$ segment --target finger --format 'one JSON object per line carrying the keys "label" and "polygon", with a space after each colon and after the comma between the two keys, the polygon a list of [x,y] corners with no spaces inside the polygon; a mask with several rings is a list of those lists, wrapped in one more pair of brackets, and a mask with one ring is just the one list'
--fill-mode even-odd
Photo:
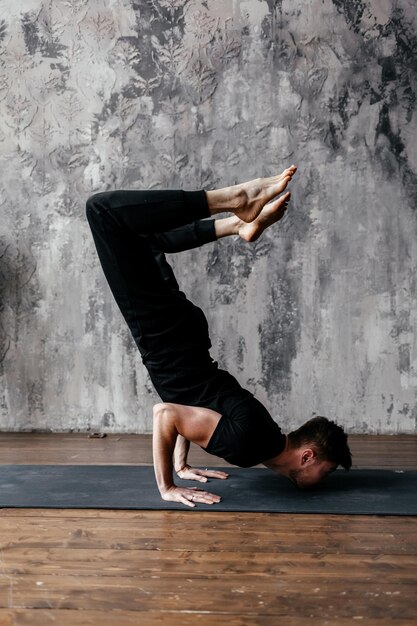
{"label": "finger", "polygon": [[227,476],[229,475],[225,472],[220,470],[218,470],[206,468],[204,469],[197,469],[193,471],[199,475],[211,477],[223,476]]}
{"label": "finger", "polygon": [[205,476],[198,474],[193,474],[191,477],[191,478],[200,482],[207,482],[207,478]]}
{"label": "finger", "polygon": [[199,491],[199,493],[194,496],[193,500],[196,501],[207,503],[217,503],[221,501],[221,497],[215,494],[214,494],[207,492]]}
{"label": "finger", "polygon": [[177,474],[180,478],[192,480],[190,479],[196,479],[196,476],[200,475],[200,469],[189,468],[186,470],[180,470]]}
{"label": "finger", "polygon": [[196,506],[196,504],[204,503],[205,504],[209,504],[210,502],[208,498],[203,494],[205,493],[198,490],[198,493],[196,493],[197,489],[191,494],[187,494],[185,497],[190,500],[189,501],[193,503],[193,506]]}
{"label": "finger", "polygon": [[184,496],[180,496],[180,502],[181,502],[186,505],[190,507],[195,507],[195,506],[194,502],[191,501]]}
{"label": "finger", "polygon": [[215,497],[211,498],[207,496],[200,496],[198,500],[198,502],[200,502],[206,504],[210,504],[210,505],[219,503],[221,500],[221,498],[219,497]]}
{"label": "finger", "polygon": [[210,478],[215,478],[224,479],[228,478],[229,475],[226,473],[221,471],[211,470],[208,470],[204,471],[204,476],[206,476]]}
{"label": "finger", "polygon": [[188,506],[193,507],[195,506],[192,502],[187,499],[187,497],[181,494],[177,494],[176,496],[163,496],[162,499],[167,501],[178,502],[184,504]]}

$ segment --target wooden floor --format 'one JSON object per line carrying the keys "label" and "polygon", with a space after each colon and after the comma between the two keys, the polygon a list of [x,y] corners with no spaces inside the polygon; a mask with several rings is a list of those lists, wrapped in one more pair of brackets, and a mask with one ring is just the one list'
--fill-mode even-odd
{"label": "wooden floor", "polygon": [[[0,625],[45,626],[50,623],[60,626],[195,626],[271,626],[304,624],[308,621],[321,626],[341,626],[354,624],[408,626],[417,625],[417,517],[306,515],[167,511],[161,512],[76,510],[2,509],[0,513]],[[22,434],[2,433],[0,437],[0,463],[129,464],[151,464],[150,438],[145,436],[108,436],[103,439],[92,439],[83,434]],[[417,437],[350,437],[355,467],[417,469]],[[206,466],[224,464],[194,447],[191,457],[194,463]]]}

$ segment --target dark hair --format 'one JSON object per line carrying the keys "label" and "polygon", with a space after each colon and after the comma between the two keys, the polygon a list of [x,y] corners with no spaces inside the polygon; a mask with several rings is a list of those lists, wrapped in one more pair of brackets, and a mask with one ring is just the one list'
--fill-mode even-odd
{"label": "dark hair", "polygon": [[352,464],[352,456],[347,441],[347,436],[343,429],[334,422],[322,416],[318,416],[309,420],[296,430],[288,434],[289,443],[294,449],[304,445],[313,445],[319,458],[335,463],[339,464],[348,471]]}

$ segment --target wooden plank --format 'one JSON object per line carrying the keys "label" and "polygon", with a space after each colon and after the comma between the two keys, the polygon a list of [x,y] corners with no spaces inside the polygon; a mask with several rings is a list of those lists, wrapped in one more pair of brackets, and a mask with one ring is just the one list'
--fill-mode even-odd
{"label": "wooden plank", "polygon": [[300,529],[348,530],[369,532],[376,529],[388,529],[395,526],[398,531],[415,531],[417,527],[417,517],[405,516],[362,516],[306,514],[234,513],[195,510],[173,511],[145,511],[77,509],[2,509],[0,513],[0,528],[10,528],[17,524],[40,525],[47,523],[51,525],[66,524],[71,525],[77,522],[91,524],[99,518],[102,526],[120,526],[141,524],[141,528],[160,526],[166,528],[187,525],[190,529],[194,526],[202,529],[235,531],[247,528],[249,531],[256,524],[256,530],[266,532],[282,529],[292,530],[295,525]]}
{"label": "wooden plank", "polygon": [[[189,539],[190,533],[195,539],[195,543],[206,545],[221,541],[231,545],[236,545],[235,537],[239,536],[241,543],[244,539],[249,544],[253,542],[257,545],[275,538],[280,541],[284,540],[289,536],[296,540],[295,534],[300,535],[300,540],[304,537],[316,543],[327,537],[333,541],[343,540],[346,536],[346,532],[343,527],[323,527],[312,525],[310,529],[302,525],[295,524],[292,528],[285,524],[277,527],[274,533],[266,526],[258,530],[252,525],[237,525],[222,529],[215,525],[211,526],[196,523],[177,528],[175,524],[168,526],[161,523],[152,526],[152,522],[143,522],[137,519],[137,525],[125,521],[119,523],[115,520],[107,519],[100,520],[95,529],[93,524],[87,525],[87,520],[93,522],[93,518],[75,520],[67,519],[60,530],[58,524],[51,526],[50,521],[58,518],[46,518],[44,524],[37,524],[22,523],[21,517],[14,530],[10,525],[7,531],[4,524],[0,521],[0,540],[13,539],[13,535],[38,537],[43,538],[50,536],[53,541],[63,539],[72,541],[84,535],[99,541],[107,536],[114,539],[124,535],[127,539],[160,538],[168,540],[172,538],[176,539],[178,545]],[[362,537],[364,542],[372,542],[372,537],[378,534],[381,540],[387,541],[384,548],[391,544],[395,546],[395,540],[412,542],[417,533],[416,524],[408,526],[394,525],[384,527],[376,526],[374,533],[371,526],[353,528],[348,534],[358,539]],[[27,518],[32,521],[39,518]],[[110,527],[113,520],[114,528]],[[379,538],[375,538],[377,545]]]}
{"label": "wooden plank", "polygon": [[4,548],[20,545],[27,547],[56,547],[96,549],[100,548],[137,549],[179,550],[186,549],[197,551],[204,549],[210,551],[227,550],[272,552],[287,551],[314,553],[318,552],[379,553],[383,545],[383,552],[416,554],[417,548],[417,518],[369,518],[365,520],[355,517],[338,520],[336,515],[330,521],[318,516],[294,516],[252,515],[246,522],[246,517],[230,519],[227,513],[219,514],[166,512],[158,518],[157,512],[142,512],[140,516],[128,515],[121,519],[116,517],[96,519],[92,516],[85,517],[81,514],[75,518],[61,517],[0,517],[0,545]]}
{"label": "wooden plank", "polygon": [[[44,522],[31,523],[40,518],[17,518],[15,527],[10,523],[6,525],[5,519],[0,521],[0,544],[3,548],[7,545],[18,545],[17,538],[22,542],[32,540],[45,541],[45,547],[50,543],[53,548],[57,542],[62,547],[78,547],[74,544],[80,541],[92,549],[96,543],[98,548],[107,541],[117,543],[117,548],[121,548],[120,541],[134,549],[138,546],[132,542],[148,540],[152,541],[160,539],[168,543],[172,541],[174,547],[185,544],[189,546],[211,546],[212,551],[217,544],[244,549],[243,541],[250,549],[250,545],[264,546],[265,550],[274,545],[278,546],[290,541],[297,552],[297,546],[307,541],[312,545],[330,549],[336,547],[346,539],[347,533],[343,527],[322,526],[314,525],[309,528],[303,525],[294,524],[292,528],[287,525],[276,526],[274,532],[267,526],[257,528],[251,525],[236,525],[221,529],[217,525],[209,526],[198,522],[180,527],[174,523],[167,525],[137,520],[136,525],[126,521],[124,523],[109,519],[100,519],[94,526],[94,518],[77,519],[63,518],[61,527],[58,518],[45,518]],[[372,526],[351,528],[348,535],[357,542],[361,541],[365,549],[375,546],[383,547],[385,552],[392,546],[415,543],[416,525],[394,525],[383,527],[377,525],[373,532]],[[13,518],[6,519],[12,523]]]}
{"label": "wooden plank", "polygon": [[[162,612],[156,611],[137,611],[115,610],[104,611],[51,609],[47,610],[39,609],[34,611],[22,609],[0,609],[0,626],[44,626],[49,623],[61,626],[184,626],[226,626],[277,626],[277,617],[258,615],[254,617],[227,614],[227,622],[222,621],[223,614],[195,612],[191,614],[183,611]],[[355,623],[362,623],[368,626],[388,626],[388,622],[383,619],[366,618],[366,622],[362,619],[358,619],[353,622],[351,618],[339,618],[336,626],[350,626]],[[417,626],[417,619],[399,619],[392,617],[389,622],[389,626]],[[298,617],[294,618],[285,616],[285,626],[300,626],[300,621]],[[334,620],[320,619],[320,626],[335,626]]]}
{"label": "wooden plank", "polygon": [[190,510],[153,511],[98,509],[14,509],[0,509],[0,529],[2,524],[20,524],[19,520],[25,520],[29,523],[40,523],[49,519],[69,523],[81,522],[89,519],[98,520],[110,524],[112,520],[116,520],[118,524],[134,524],[148,525],[152,527],[156,524],[167,527],[180,525],[195,526],[206,529],[228,529],[232,530],[256,527],[260,531],[273,531],[279,528],[293,529],[295,524],[300,529],[319,528],[337,530],[369,531],[373,529],[388,530],[394,526],[400,532],[409,530],[415,532],[417,528],[417,516],[387,516],[303,514],[283,513],[278,514],[247,512],[243,513],[235,512],[217,512],[214,508],[208,511]]}
{"label": "wooden plank", "polygon": [[[309,541],[307,537],[301,539],[293,543],[290,536],[276,540],[270,539],[263,542],[259,540],[258,545],[253,541],[249,546],[245,545],[247,538],[243,537],[239,540],[234,541],[228,540],[211,544],[211,551],[237,551],[243,553],[250,552],[256,548],[264,552],[284,552],[289,554],[302,551],[309,554],[320,553],[372,554],[380,554],[383,545],[383,551],[392,554],[417,554],[415,543],[403,540],[395,542],[388,542],[386,536],[381,535],[379,544],[375,538],[371,545],[367,545],[368,537],[350,537],[345,540],[331,541],[331,546],[326,546],[326,537],[322,536],[319,540]],[[188,541],[184,535],[177,540],[158,537],[159,536],[128,539],[121,536],[103,539],[85,535],[80,531],[79,535],[64,539],[52,539],[47,541],[42,538],[19,536],[16,541],[9,537],[7,541],[2,541],[1,549],[9,549],[19,542],[27,547],[38,547],[43,546],[47,549],[54,547],[81,548],[86,550],[97,549],[144,550],[157,550],[162,552],[175,550],[181,552],[188,550],[195,552],[201,550],[202,543],[201,539],[192,539]]]}
{"label": "wooden plank", "polygon": [[395,527],[395,533],[415,532],[417,528],[417,518],[404,516],[345,516],[306,515],[255,513],[240,513],[185,511],[138,511],[34,509],[10,509],[1,511],[0,522],[0,530],[14,529],[18,526],[31,528],[34,526],[55,528],[72,527],[75,523],[93,526],[99,518],[101,528],[123,528],[130,525],[135,528],[168,530],[186,526],[191,529],[194,527],[204,531],[229,531],[234,532],[244,530],[269,533],[284,530],[293,531],[295,526],[298,530],[309,530],[366,532],[387,531]]}
{"label": "wooden plank", "polygon": [[278,528],[293,530],[295,525],[300,529],[322,528],[328,530],[345,530],[362,531],[391,529],[394,524],[396,531],[400,532],[409,530],[413,532],[417,531],[417,517],[411,516],[385,516],[304,514],[282,513],[278,514],[249,512],[217,512],[214,508],[210,511],[188,510],[155,511],[96,509],[26,509],[13,508],[9,509],[0,509],[0,529],[2,524],[20,524],[19,520],[26,519],[28,523],[31,518],[31,523],[41,523],[47,519],[66,520],[68,524],[90,519],[99,519],[110,524],[113,519],[120,525],[130,524],[135,525],[140,522],[142,527],[160,525],[169,526],[186,525],[191,528],[195,526],[206,529],[237,530],[246,528],[250,529],[255,523],[257,531],[274,531]]}
{"label": "wooden plank", "polygon": [[0,545],[1,549],[9,549],[17,545],[34,548],[43,546],[47,548],[68,547],[66,548],[144,550],[163,550],[220,551],[224,550],[246,552],[256,550],[262,552],[344,553],[351,554],[363,553],[370,554],[380,554],[383,545],[383,552],[393,554],[417,554],[417,547],[414,533],[376,533],[371,530],[367,533],[355,533],[315,531],[311,534],[292,531],[270,533],[253,530],[222,532],[209,537],[207,532],[191,533],[187,528],[144,529],[131,527],[130,529],[116,527],[112,530],[98,525],[85,524],[73,526],[29,525],[24,527],[1,529]]}
{"label": "wooden plank", "polygon": [[37,608],[95,610],[112,610],[116,608],[139,611],[152,610],[157,606],[160,611],[179,610],[221,613],[225,616],[238,613],[255,617],[260,612],[264,615],[269,615],[333,619],[354,617],[366,614],[387,619],[393,616],[404,619],[415,618],[417,592],[414,585],[401,585],[394,582],[386,583],[371,580],[367,585],[341,580],[335,582],[323,581],[310,583],[292,578],[286,580],[274,576],[258,578],[231,575],[227,584],[223,578],[201,579],[194,578],[180,579],[176,577],[160,579],[130,577],[102,577],[80,576],[76,579],[66,576],[26,576],[0,580],[0,607],[5,608],[11,604],[23,608]]}
{"label": "wooden plank", "polygon": [[147,524],[153,528],[157,525],[186,526],[191,529],[195,527],[204,530],[241,530],[255,525],[257,530],[267,532],[274,532],[278,529],[299,530],[309,530],[319,528],[329,531],[333,530],[361,532],[367,532],[371,529],[375,532],[411,532],[417,534],[417,517],[405,516],[363,516],[308,514],[279,514],[247,512],[243,513],[207,511],[202,512],[196,509],[191,511],[146,511],[99,509],[0,509],[0,533],[2,526],[2,519],[7,518],[14,519],[13,524],[20,524],[19,519],[24,518],[28,520],[32,518],[43,521],[52,518],[80,524],[86,519],[103,520],[117,520],[117,524],[132,524],[136,526],[139,522],[144,529]]}
{"label": "wooden plank", "polygon": [[51,574],[70,576],[97,576],[98,570],[101,576],[113,576],[164,577],[177,576],[185,578],[191,574],[193,578],[206,577],[226,577],[237,575],[254,577],[273,576],[302,578],[306,581],[323,579],[330,580],[339,577],[345,580],[367,583],[374,577],[383,576],[384,583],[393,580],[399,584],[414,583],[416,578],[417,557],[410,555],[378,555],[322,554],[245,552],[244,554],[226,551],[216,552],[198,551],[165,551],[162,556],[159,550],[119,550],[99,549],[95,550],[55,548],[26,548],[18,546],[3,553],[2,566],[2,575],[13,576],[46,576]]}

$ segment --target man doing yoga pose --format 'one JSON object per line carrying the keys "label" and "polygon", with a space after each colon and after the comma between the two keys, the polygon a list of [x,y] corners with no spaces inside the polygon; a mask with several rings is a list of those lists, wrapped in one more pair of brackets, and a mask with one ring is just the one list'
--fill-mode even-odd
{"label": "man doing yoga pose", "polygon": [[[234,465],[250,467],[261,463],[272,470],[287,477],[300,487],[310,487],[340,465],[349,470],[351,458],[344,429],[323,417],[316,417],[285,437],[264,406],[227,371],[220,369],[209,353],[211,345],[206,318],[202,310],[191,302],[180,289],[165,254],[191,249],[230,235],[237,235],[247,242],[255,241],[265,229],[281,219],[288,206],[290,192],[283,193],[297,170],[293,165],[277,176],[257,179],[222,189],[206,191],[158,190],[119,190],[95,193],[86,202],[87,216],[103,270],[116,301],[129,327],[154,386],[162,401],[154,406],[153,452],[156,479],[162,499],[193,506],[197,503],[213,504],[220,501],[219,496],[200,489],[177,486],[173,480],[174,467],[179,478],[207,482],[208,478],[227,479],[227,472],[192,468],[186,463],[190,441]],[[232,212],[232,216],[221,219],[204,219],[222,212]]]}

